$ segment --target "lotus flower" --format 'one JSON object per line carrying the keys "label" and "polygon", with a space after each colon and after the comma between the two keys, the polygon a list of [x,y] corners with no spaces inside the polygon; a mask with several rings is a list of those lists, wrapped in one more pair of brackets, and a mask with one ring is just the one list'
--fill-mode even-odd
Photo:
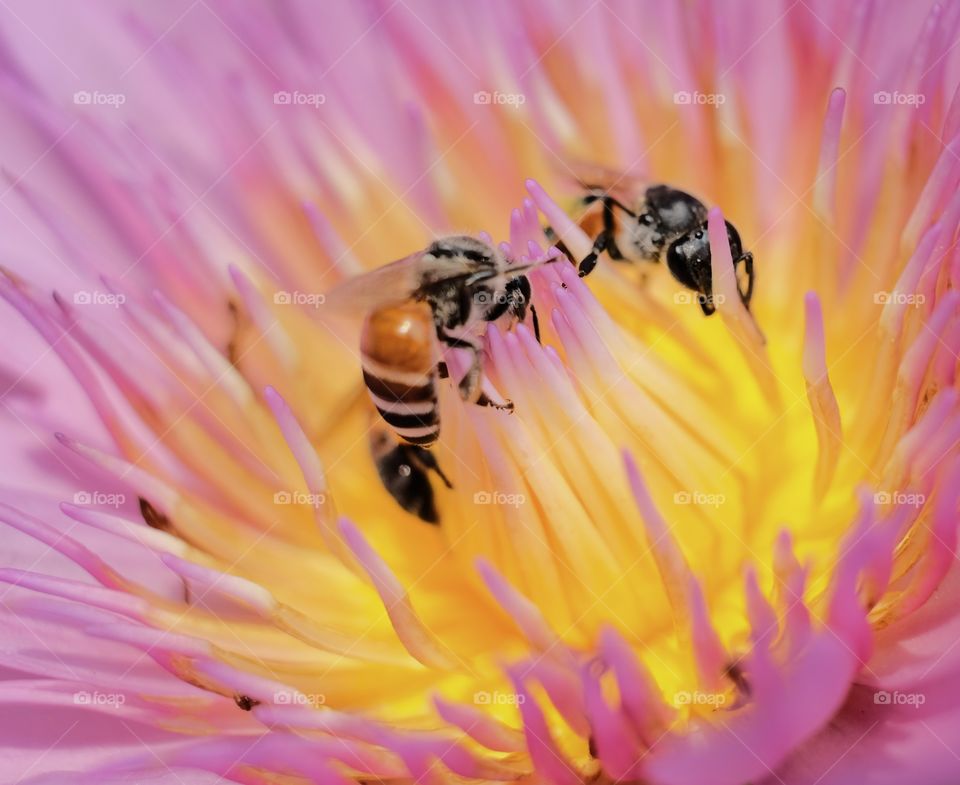
{"label": "lotus flower", "polygon": [[[960,463],[960,405],[957,388],[960,180],[960,99],[956,98],[959,3],[800,2],[507,2],[225,3],[47,5],[3,2],[4,190],[4,490],[2,720],[9,783],[638,782],[660,784],[960,782],[956,545]],[[339,282],[425,247],[438,234],[489,232],[518,258],[546,255],[548,224],[576,262],[593,242],[577,221],[575,175],[586,165],[612,171],[621,185],[665,181],[708,203],[715,315],[707,319],[661,265],[623,265],[604,257],[589,279],[563,260],[532,273],[542,343],[524,323],[486,333],[485,379],[516,407],[513,415],[461,402],[451,382],[441,391],[443,434],[435,453],[453,488],[435,487],[439,527],[404,512],[381,486],[368,450],[372,412],[363,392],[356,344],[326,316],[325,297]],[[748,312],[737,294],[724,220],[734,222],[756,259],[756,291]]]}

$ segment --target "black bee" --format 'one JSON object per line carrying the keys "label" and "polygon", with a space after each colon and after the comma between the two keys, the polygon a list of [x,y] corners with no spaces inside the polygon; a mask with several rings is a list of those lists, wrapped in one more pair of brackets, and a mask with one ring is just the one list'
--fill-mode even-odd
{"label": "black bee", "polygon": [[433,453],[428,449],[408,443],[396,437],[388,427],[373,427],[370,436],[370,449],[381,481],[384,487],[403,509],[428,523],[439,524],[439,515],[436,507],[433,489],[429,479],[429,472],[433,471],[449,489],[453,486],[440,468]]}
{"label": "black bee", "polygon": [[[707,207],[692,195],[671,186],[660,184],[645,188],[638,198],[630,200],[628,205],[602,186],[584,185],[587,191],[580,202],[583,207],[599,204],[599,210],[587,210],[579,221],[580,227],[594,238],[592,251],[578,263],[580,277],[588,275],[596,265],[599,254],[605,252],[614,261],[637,262],[665,262],[673,277],[684,286],[696,292],[698,301],[705,315],[711,315],[715,310],[712,287],[711,254],[707,226]],[[741,238],[736,228],[727,220],[726,227],[735,270],[741,265],[746,282],[745,290],[738,281],[738,290],[744,305],[748,308],[752,297],[754,280],[752,252],[744,252]]]}

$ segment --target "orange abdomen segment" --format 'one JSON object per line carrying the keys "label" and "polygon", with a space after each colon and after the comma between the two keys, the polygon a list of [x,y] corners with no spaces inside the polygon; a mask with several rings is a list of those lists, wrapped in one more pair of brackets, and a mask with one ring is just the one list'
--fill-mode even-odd
{"label": "orange abdomen segment", "polygon": [[595,239],[603,230],[603,209],[600,202],[594,202],[583,212],[578,221],[579,226],[591,239]]}
{"label": "orange abdomen segment", "polygon": [[436,359],[434,351],[435,330],[431,310],[424,304],[411,304],[379,310],[368,315],[361,338],[361,356],[364,380],[371,398],[379,413],[401,439],[411,444],[428,447],[437,440],[440,430],[436,385]]}
{"label": "orange abdomen segment", "polygon": [[405,373],[430,373],[435,365],[433,342],[435,330],[430,308],[425,304],[417,303],[382,309],[374,312],[367,317],[361,337],[361,352],[367,357],[377,363]]}

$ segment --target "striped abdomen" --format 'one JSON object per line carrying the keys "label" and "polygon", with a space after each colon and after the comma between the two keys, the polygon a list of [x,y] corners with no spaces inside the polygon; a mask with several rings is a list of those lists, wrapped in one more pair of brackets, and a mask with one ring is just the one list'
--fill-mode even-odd
{"label": "striped abdomen", "polygon": [[381,309],[370,314],[365,321],[360,345],[364,379],[372,400],[380,414],[402,440],[412,444],[427,447],[437,440],[440,430],[436,383],[436,359],[434,353],[435,328],[429,306],[422,303],[411,304]]}

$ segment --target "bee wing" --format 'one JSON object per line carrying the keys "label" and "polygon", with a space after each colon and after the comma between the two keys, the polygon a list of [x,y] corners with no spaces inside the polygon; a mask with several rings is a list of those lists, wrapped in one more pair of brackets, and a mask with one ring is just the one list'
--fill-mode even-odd
{"label": "bee wing", "polygon": [[370,271],[348,278],[324,294],[324,314],[331,316],[362,318],[372,311],[389,305],[398,304],[410,298],[420,284],[420,276],[422,251],[413,254]]}
{"label": "bee wing", "polygon": [[626,203],[634,202],[651,185],[650,181],[638,175],[593,163],[575,160],[565,162],[566,170],[560,174],[573,184],[579,191],[595,189],[603,191]]}
{"label": "bee wing", "polygon": [[476,260],[457,254],[435,258],[425,251],[420,251],[371,271],[345,280],[324,295],[324,312],[333,317],[348,315],[365,315],[373,310],[407,301],[423,286],[431,286],[459,279],[467,281],[476,276],[495,273],[496,269],[479,266]]}

